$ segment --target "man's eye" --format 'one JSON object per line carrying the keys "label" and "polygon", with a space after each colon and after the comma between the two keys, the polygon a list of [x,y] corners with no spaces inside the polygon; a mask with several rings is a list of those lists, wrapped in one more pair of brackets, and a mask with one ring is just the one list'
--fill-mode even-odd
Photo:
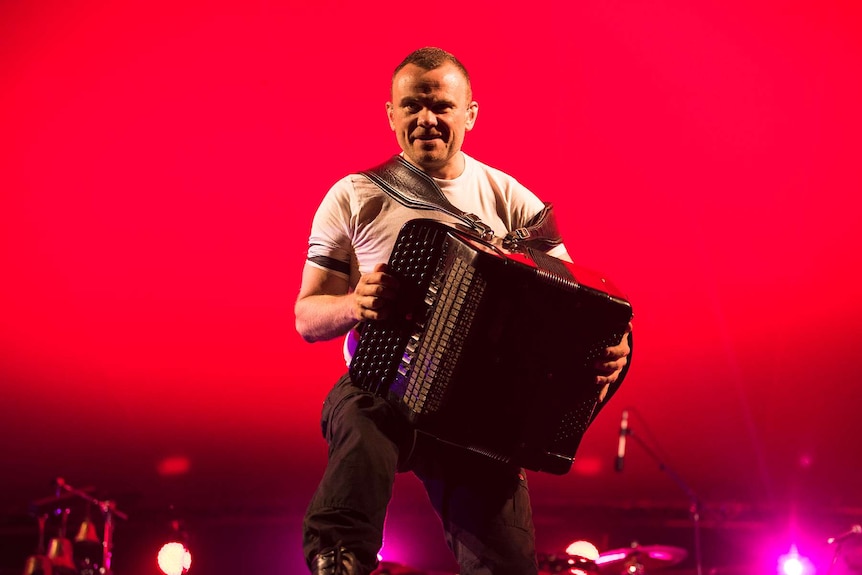
{"label": "man's eye", "polygon": [[407,104],[406,106],[405,104],[405,109],[410,113],[417,113],[421,109],[419,105],[417,104]]}

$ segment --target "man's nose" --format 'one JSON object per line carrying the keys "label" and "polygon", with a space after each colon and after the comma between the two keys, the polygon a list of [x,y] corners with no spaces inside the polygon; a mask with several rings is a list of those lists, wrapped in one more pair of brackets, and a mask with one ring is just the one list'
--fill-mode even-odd
{"label": "man's nose", "polygon": [[437,123],[436,118],[436,114],[431,110],[427,108],[423,108],[419,113],[418,122],[420,126],[424,127],[435,126]]}

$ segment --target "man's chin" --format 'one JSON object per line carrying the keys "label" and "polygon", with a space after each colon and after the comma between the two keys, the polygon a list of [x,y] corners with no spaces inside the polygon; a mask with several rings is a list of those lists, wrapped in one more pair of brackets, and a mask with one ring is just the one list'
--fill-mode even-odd
{"label": "man's chin", "polygon": [[423,169],[431,169],[444,165],[446,160],[445,155],[438,151],[418,150],[414,150],[413,154],[409,154],[409,159]]}

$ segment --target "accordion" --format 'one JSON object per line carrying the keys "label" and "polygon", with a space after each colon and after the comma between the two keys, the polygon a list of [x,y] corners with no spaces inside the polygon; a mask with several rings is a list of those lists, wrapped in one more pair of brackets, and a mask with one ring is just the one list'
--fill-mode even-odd
{"label": "accordion", "polygon": [[610,283],[597,274],[540,252],[508,253],[460,229],[435,220],[417,219],[407,222],[400,231],[389,261],[391,273],[400,279],[397,312],[385,320],[366,323],[348,369],[356,386],[385,398],[409,419],[417,431],[486,456],[537,471],[565,475],[571,468],[575,453],[600,401],[593,365],[603,349],[620,341],[632,316],[631,305]]}

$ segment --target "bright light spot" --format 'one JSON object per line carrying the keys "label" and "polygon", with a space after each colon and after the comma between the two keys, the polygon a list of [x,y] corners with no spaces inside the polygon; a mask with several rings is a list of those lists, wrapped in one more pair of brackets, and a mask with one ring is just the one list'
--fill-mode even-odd
{"label": "bright light spot", "polygon": [[159,551],[157,560],[160,568],[165,575],[181,575],[190,568],[191,562],[191,554],[182,543],[172,542],[164,545]]}
{"label": "bright light spot", "polygon": [[804,571],[802,563],[798,558],[788,558],[784,560],[782,567],[782,573],[785,575],[803,575]]}
{"label": "bright light spot", "polygon": [[778,572],[782,575],[813,575],[815,570],[811,561],[804,557],[800,556],[796,546],[792,545],[789,553],[779,557],[778,566]]}
{"label": "bright light spot", "polygon": [[579,540],[571,543],[566,549],[566,555],[581,557],[594,561],[599,558],[599,551],[593,544],[587,541]]}

